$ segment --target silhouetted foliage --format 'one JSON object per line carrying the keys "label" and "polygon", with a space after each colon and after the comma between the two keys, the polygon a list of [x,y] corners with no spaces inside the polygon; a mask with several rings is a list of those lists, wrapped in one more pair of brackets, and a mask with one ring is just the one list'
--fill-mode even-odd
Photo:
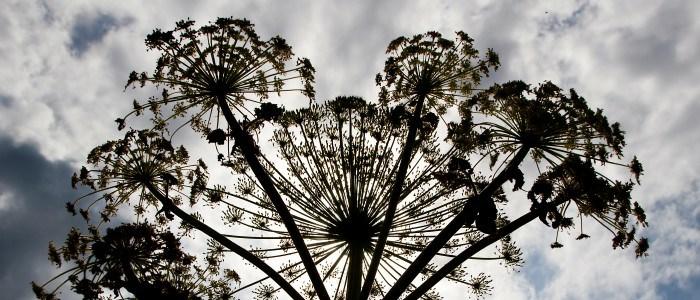
{"label": "silhouetted foliage", "polygon": [[[536,219],[555,230],[552,249],[565,246],[558,233],[579,226],[578,241],[589,237],[582,228],[584,218],[591,218],[612,232],[612,248],[625,248],[635,243],[637,257],[646,255],[649,245],[647,238],[636,238],[637,225],[648,226],[644,210],[630,197],[634,182],[615,180],[602,173],[604,166],[628,167],[638,184],[643,169],[636,157],[628,164],[620,162],[625,141],[619,123],[610,123],[600,110],[592,110],[573,89],[566,92],[549,81],[535,86],[517,80],[482,88],[481,79],[499,66],[498,57],[490,48],[482,58],[468,35],[458,31],[453,41],[434,31],[390,42],[384,71],[375,77],[380,92],[376,103],[348,95],[288,112],[282,104],[267,102],[271,94],[299,93],[313,101],[314,68],[306,58],[294,61],[292,50],[281,37],[261,41],[249,21],[223,18],[195,30],[193,20],[179,21],[173,31],[156,30],[146,38],[146,47],[159,53],[154,73],[131,72],[126,86],[155,87],[159,92],[144,103],[133,102],[133,111],[116,120],[118,130],[125,129],[130,118],[147,114],[154,126],[142,130],[128,129],[122,139],[107,142],[91,151],[83,168],[71,178],[72,187],[85,186],[94,191],[65,205],[72,215],[80,214],[90,225],[88,235],[72,228],[64,245],[49,244],[49,260],[67,270],[42,285],[32,284],[39,299],[54,299],[64,283],[86,299],[120,298],[132,295],[140,299],[233,299],[245,291],[260,299],[276,299],[280,289],[293,299],[368,299],[440,299],[439,293],[431,288],[442,279],[469,287],[477,299],[492,292],[490,276],[461,266],[468,260],[494,260],[511,269],[523,264],[522,253],[509,234]],[[232,175],[228,185],[210,184],[206,159],[191,158],[185,147],[171,144],[179,131],[188,126],[214,146],[216,162]],[[206,254],[189,254],[181,247],[181,239],[208,237]],[[528,201],[530,209],[513,216],[503,210],[512,201]],[[113,226],[111,220],[118,214],[135,217],[135,223]],[[240,257],[263,274],[240,268]]]}
{"label": "silhouetted foliage", "polygon": [[[181,247],[180,238],[168,231],[161,231],[151,224],[143,223],[132,223],[107,229],[103,236],[92,226],[89,234],[83,234],[77,229],[72,229],[64,245],[57,248],[52,242],[49,247],[50,260],[59,267],[64,261],[76,265],[54,280],[63,280],[58,286],[70,283],[73,291],[86,299],[103,299],[111,296],[116,298],[123,295],[122,289],[141,299],[232,299],[231,283],[240,280],[240,276],[231,269],[222,269],[220,265],[222,253],[210,252],[207,256],[205,265],[197,265],[195,257],[185,253]],[[52,299],[56,291],[47,292],[41,287],[34,285],[35,292],[40,299]],[[208,285],[200,285],[200,281],[205,281]]]}

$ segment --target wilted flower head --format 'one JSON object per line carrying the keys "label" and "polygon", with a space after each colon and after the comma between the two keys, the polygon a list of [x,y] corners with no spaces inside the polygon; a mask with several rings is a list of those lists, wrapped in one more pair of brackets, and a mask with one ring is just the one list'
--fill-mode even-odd
{"label": "wilted flower head", "polygon": [[[600,109],[594,111],[573,89],[566,93],[549,81],[534,87],[520,81],[514,81],[503,84],[497,84],[476,94],[460,104],[459,109],[462,119],[459,123],[448,123],[448,138],[457,148],[474,155],[472,168],[484,170],[482,162],[488,162],[488,169],[502,172],[500,178],[514,182],[513,191],[527,191],[533,210],[541,210],[540,220],[558,231],[572,229],[581,222],[575,222],[572,212],[580,218],[591,217],[615,234],[612,247],[625,247],[635,240],[635,228],[630,219],[631,215],[635,216],[639,225],[646,226],[646,216],[643,209],[635,202],[631,201],[632,182],[613,181],[601,173],[600,167],[607,164],[628,168],[637,180],[643,169],[636,156],[629,165],[620,162],[625,144],[624,135],[618,123],[610,123]],[[525,173],[518,167],[528,153],[532,156],[538,176],[529,190],[525,190]],[[551,247],[558,248],[563,246],[557,238]],[[493,198],[506,198],[500,190]],[[579,239],[589,237],[581,231]],[[491,199],[486,199],[492,209]],[[518,163],[511,167],[513,160]]]}
{"label": "wilted flower head", "polygon": [[[637,257],[642,256],[647,249],[646,244],[646,238],[635,239],[636,227],[631,218],[636,217],[637,223],[646,226],[646,217],[643,211],[636,202],[631,202],[631,192],[634,184],[630,181],[626,182],[613,181],[597,172],[590,159],[585,161],[575,155],[570,155],[559,164],[539,176],[528,193],[528,197],[536,208],[547,203],[567,204],[548,210],[543,210],[539,218],[546,224],[551,220],[551,226],[559,231],[573,226],[572,218],[566,216],[575,208],[579,218],[588,217],[593,219],[610,231],[616,233],[613,238],[613,248],[625,248],[633,242],[637,243]],[[555,240],[551,248],[559,248],[564,245]],[[583,239],[589,237],[582,232],[577,239]]]}
{"label": "wilted flower head", "polygon": [[445,112],[446,108],[455,104],[458,99],[469,96],[474,88],[478,85],[482,77],[488,75],[490,68],[496,69],[499,65],[498,56],[489,48],[485,59],[479,59],[478,52],[473,46],[473,40],[466,33],[459,31],[454,41],[443,38],[439,32],[432,32],[416,35],[410,38],[400,37],[391,42],[386,51],[390,55],[386,62],[383,74],[378,74],[376,78],[377,84],[381,86],[380,101],[384,103],[393,102],[409,103],[424,98],[427,107],[435,109],[441,114]]}

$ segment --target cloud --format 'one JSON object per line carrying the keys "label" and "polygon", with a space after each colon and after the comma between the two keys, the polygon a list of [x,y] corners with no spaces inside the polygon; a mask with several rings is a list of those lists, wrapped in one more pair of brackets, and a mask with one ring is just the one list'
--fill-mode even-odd
{"label": "cloud", "polygon": [[4,95],[0,95],[0,106],[6,107],[10,106],[12,101],[9,96]]}
{"label": "cloud", "polygon": [[18,145],[6,136],[0,136],[0,237],[0,288],[5,299],[29,299],[33,298],[29,282],[34,281],[40,282],[48,280],[52,273],[47,257],[47,247],[49,239],[61,243],[68,229],[83,222],[65,212],[64,203],[76,197],[76,192],[70,188],[69,179],[74,169],[65,161],[50,162],[40,154],[35,146],[26,144]]}
{"label": "cloud", "polygon": [[696,283],[700,282],[700,276],[695,275],[682,283],[671,282],[669,283],[663,283],[658,286],[658,291],[661,299],[692,299],[696,297],[700,294],[700,286]]}
{"label": "cloud", "polygon": [[[4,65],[0,73],[0,131],[11,137],[0,139],[2,167],[0,206],[3,233],[31,232],[32,240],[1,241],[2,260],[14,265],[14,256],[4,256],[17,246],[24,250],[17,261],[35,266],[18,271],[25,277],[1,277],[6,291],[26,292],[27,282],[44,270],[46,240],[60,239],[72,220],[63,212],[62,203],[71,196],[66,183],[72,171],[68,162],[81,161],[92,146],[117,135],[112,120],[126,112],[133,97],[143,99],[146,92],[138,90],[121,92],[129,70],[151,70],[155,59],[143,46],[143,37],[154,28],[171,28],[176,20],[190,17],[202,24],[219,16],[245,17],[251,20],[262,37],[281,35],[293,46],[296,54],[310,58],[317,69],[317,87],[320,101],[346,93],[374,99],[376,94],[372,76],[382,68],[385,45],[395,37],[437,29],[447,35],[462,29],[475,38],[478,49],[493,48],[500,54],[503,66],[489,81],[521,79],[534,83],[549,79],[565,88],[576,88],[594,107],[602,107],[612,121],[620,121],[627,132],[628,155],[637,154],[645,165],[646,173],[634,197],[647,208],[651,224],[652,256],[638,261],[630,251],[611,251],[608,234],[592,223],[587,225],[593,238],[586,241],[571,241],[559,252],[548,247],[553,232],[536,223],[528,226],[515,236],[529,259],[521,273],[494,272],[495,298],[509,297],[525,299],[605,296],[655,298],[689,295],[700,287],[696,253],[700,251],[697,207],[700,157],[695,154],[700,138],[696,120],[700,110],[700,89],[696,82],[700,75],[700,41],[699,2],[674,0],[668,1],[471,1],[467,3],[376,1],[357,2],[263,1],[208,1],[204,3],[152,1],[135,6],[125,3],[10,1],[0,13],[0,64]],[[45,228],[20,218],[34,212],[57,225]],[[307,103],[293,97],[291,106]]]}
{"label": "cloud", "polygon": [[96,43],[99,43],[109,31],[114,30],[121,26],[128,24],[131,21],[125,20],[119,20],[114,16],[107,14],[100,13],[96,15],[81,15],[77,16],[77,20],[72,26],[70,30],[70,42],[68,46],[70,50],[74,55],[81,56],[88,50],[90,46]]}

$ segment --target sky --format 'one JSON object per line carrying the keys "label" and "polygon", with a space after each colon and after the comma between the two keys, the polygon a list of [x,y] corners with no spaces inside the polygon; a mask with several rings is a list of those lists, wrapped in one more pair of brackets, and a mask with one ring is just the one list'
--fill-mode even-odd
{"label": "sky", "polygon": [[[0,299],[32,299],[28,282],[45,280],[56,272],[45,257],[48,240],[62,241],[69,227],[81,222],[65,213],[63,204],[78,195],[69,185],[70,175],[82,165],[85,156],[94,145],[118,136],[113,120],[127,112],[138,91],[123,90],[130,70],[152,70],[156,54],[145,51],[144,36],[156,28],[170,29],[177,20],[189,18],[202,24],[223,16],[250,19],[261,37],[283,36],[299,56],[308,57],[316,68],[316,89],[319,102],[340,95],[358,95],[372,100],[376,95],[374,75],[382,69],[386,44],[397,37],[435,30],[448,34],[462,29],[474,38],[478,49],[492,48],[500,55],[502,66],[490,80],[497,82],[519,79],[535,84],[547,79],[566,89],[574,88],[594,107],[603,108],[609,119],[620,122],[627,133],[627,156],[637,155],[646,171],[632,197],[646,208],[650,226],[642,232],[651,239],[650,257],[636,259],[632,249],[612,251],[609,234],[590,225],[592,238],[581,242],[565,236],[565,248],[551,250],[552,232],[535,221],[513,236],[525,253],[526,264],[518,272],[493,270],[494,299],[689,299],[700,293],[700,220],[700,157],[696,154],[700,141],[698,118],[700,114],[700,2],[671,0],[567,1],[197,1],[52,1],[2,0],[0,8],[0,216]],[[446,299],[465,299],[464,293],[458,289],[443,293]]]}

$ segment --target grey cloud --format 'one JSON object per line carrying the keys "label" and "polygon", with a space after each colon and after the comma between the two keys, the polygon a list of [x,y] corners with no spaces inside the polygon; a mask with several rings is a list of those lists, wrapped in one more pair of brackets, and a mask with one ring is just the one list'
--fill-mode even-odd
{"label": "grey cloud", "polygon": [[[171,28],[175,20],[186,17],[196,18],[201,26],[213,17],[232,15],[251,19],[263,37],[279,34],[288,39],[298,55],[310,57],[317,67],[319,100],[345,93],[363,93],[373,86],[373,75],[380,70],[385,44],[398,35],[418,33],[426,28],[442,30],[445,34],[462,29],[475,37],[479,51],[491,46],[500,56],[504,66],[485,83],[504,81],[519,78],[535,83],[531,78],[548,71],[546,79],[556,80],[572,76],[577,80],[564,80],[561,87],[590,88],[583,96],[612,94],[597,79],[621,82],[610,98],[599,104],[608,112],[617,111],[615,119],[621,121],[635,147],[628,152],[639,154],[647,169],[642,188],[663,180],[654,193],[640,192],[640,203],[665,202],[669,199],[651,199],[685,177],[697,178],[697,172],[690,170],[697,160],[691,150],[697,143],[698,131],[693,118],[698,105],[690,105],[682,112],[659,109],[694,91],[698,71],[697,28],[694,24],[698,10],[691,7],[693,2],[672,0],[658,4],[582,1],[556,17],[534,2],[493,2],[475,12],[466,6],[451,7],[456,16],[452,22],[446,9],[435,6],[416,8],[415,4],[366,2],[349,5],[331,2],[322,5],[296,1],[281,3],[249,2],[193,4],[186,2],[164,6],[154,2],[139,7],[99,4],[93,6],[75,5],[69,2],[46,2],[35,8],[42,21],[14,27],[8,20],[31,20],[31,11],[24,9],[15,17],[0,18],[0,36],[11,38],[9,45],[27,45],[7,33],[21,32],[16,37],[32,36],[31,32],[42,33],[41,43],[31,51],[25,46],[5,57],[7,62],[34,61],[48,61],[52,71],[75,62],[70,57],[55,59],[60,54],[44,50],[67,45],[76,57],[103,44],[116,45],[87,63],[82,60],[72,66],[85,71],[79,82],[93,82],[72,105],[101,105],[99,111],[116,111],[129,105],[130,95],[104,96],[117,77],[119,93],[124,77],[131,69],[146,70],[151,68],[143,50],[143,34],[156,27]],[[66,185],[72,170],[66,162],[47,162],[33,146],[13,146],[8,139],[0,138],[0,194],[12,195],[12,206],[0,206],[0,283],[4,299],[22,299],[29,296],[28,281],[49,277],[40,270],[51,270],[45,255],[47,240],[62,240],[70,222],[79,222],[64,212],[63,203],[74,196]],[[541,295],[565,295],[547,293],[552,290],[570,290],[572,296],[596,289],[629,296],[636,294],[622,289],[625,282],[631,282],[632,289],[658,290],[660,297],[671,299],[690,298],[700,285],[697,276],[679,272],[681,266],[695,266],[695,259],[678,253],[679,227],[661,227],[656,223],[662,207],[646,206],[654,229],[652,249],[656,254],[640,262],[625,263],[631,254],[611,254],[608,240],[567,245],[567,249],[576,248],[571,257],[562,261],[547,260],[555,254],[544,244],[544,250],[523,249],[529,258],[521,272]],[[77,145],[88,144],[103,128],[90,128],[90,134],[76,135],[66,134],[83,129],[84,122],[31,123],[50,117],[62,120],[60,115],[36,114],[38,108],[18,109],[22,101],[42,99],[53,113],[64,111],[66,115],[82,120],[87,114],[94,117],[93,106],[68,110],[67,97],[74,85],[39,94],[23,89],[0,96],[0,109],[10,105],[3,117],[14,115],[13,126],[2,130],[30,140],[44,139],[41,150],[70,151],[57,157],[81,157],[84,153],[59,149],[70,143]],[[612,279],[625,275],[624,270],[647,270],[647,266],[656,273],[671,272],[678,277],[627,278],[598,285],[594,279]],[[35,90],[41,91],[66,84],[66,73],[53,72]],[[586,73],[586,68],[559,69],[555,63],[561,61],[595,67],[604,71]],[[133,15],[135,33],[116,30],[128,23],[119,15]],[[681,215],[669,208],[668,217],[696,221],[697,215]],[[694,48],[687,52],[677,52],[679,41],[689,41]],[[75,24],[64,29],[56,20],[69,15]],[[504,278],[495,278],[495,298],[499,298]],[[643,98],[633,97],[637,81],[646,92]],[[649,78],[664,84],[659,91],[642,79]],[[680,244],[685,252],[697,251],[697,244]],[[32,241],[18,241],[19,232],[28,232]],[[694,206],[699,199],[690,197],[682,212]],[[43,128],[53,128],[45,134],[27,136],[27,132],[44,132]],[[23,86],[19,80],[8,83],[6,87]],[[24,65],[6,63],[19,72]],[[12,163],[23,159],[35,161],[31,164]],[[644,103],[647,98],[656,99],[651,106]],[[687,231],[697,232],[697,221]],[[653,120],[654,110],[664,116]],[[99,70],[90,69],[95,65],[108,66]],[[580,256],[595,249],[596,255]],[[548,24],[558,30],[545,31]],[[659,241],[658,236],[669,236],[665,241]],[[611,265],[594,269],[591,265]],[[590,263],[577,257],[592,258]],[[52,41],[67,36],[70,40]],[[121,107],[110,103],[125,102]],[[544,38],[534,36],[543,31]],[[42,116],[33,118],[27,112]],[[678,282],[688,277],[686,284]]]}
{"label": "grey cloud", "polygon": [[653,226],[650,227],[649,233],[652,249],[651,256],[655,258],[649,262],[651,266],[646,270],[650,278],[659,284],[658,288],[661,295],[668,299],[691,299],[682,295],[692,294],[700,289],[700,260],[695,254],[700,246],[698,238],[700,234],[700,225],[697,221],[700,217],[700,210],[697,206],[697,201],[700,197],[700,181],[695,180],[684,189],[675,195],[666,197],[648,209],[648,214]]}
{"label": "grey cloud", "polygon": [[576,25],[584,13],[589,7],[589,2],[585,2],[577,8],[572,14],[561,21],[563,25],[570,27]]}
{"label": "grey cloud", "polygon": [[668,283],[660,284],[659,289],[659,294],[662,299],[692,299],[700,295],[700,276],[693,276],[689,281],[685,283],[673,282]]}
{"label": "grey cloud", "polygon": [[[512,69],[513,63],[522,58],[516,57],[521,50],[519,40],[522,37],[515,33],[518,27],[524,26],[527,21],[518,13],[525,9],[526,5],[519,2],[517,3],[497,2],[491,4],[478,13],[489,16],[484,18],[484,22],[476,32],[468,28],[464,28],[468,34],[473,35],[478,49],[481,51],[491,48],[499,55],[501,65],[497,71],[484,80],[484,86],[522,78],[516,78]],[[504,22],[501,20],[509,20],[509,22]]]}
{"label": "grey cloud", "polygon": [[77,226],[81,221],[76,217],[72,217],[65,211],[64,203],[75,197],[77,193],[70,188],[69,178],[73,171],[69,163],[47,161],[37,150],[35,146],[25,145],[15,145],[9,138],[0,136],[0,197],[9,202],[0,207],[0,256],[0,287],[3,299],[34,299],[29,283],[34,280],[38,282],[46,281],[54,269],[47,259],[47,244],[50,239],[60,243],[65,238],[65,234],[72,225]]}
{"label": "grey cloud", "polygon": [[592,13],[595,11],[591,6],[589,2],[585,2],[568,15],[563,18],[554,14],[550,12],[546,11],[545,14],[551,14],[548,18],[544,19],[540,26],[547,31],[562,31],[575,26],[579,23],[581,18],[585,16],[585,14]]}
{"label": "grey cloud", "polygon": [[8,107],[12,104],[12,100],[11,97],[6,95],[0,94],[0,106],[7,107]]}
{"label": "grey cloud", "polygon": [[677,82],[684,79],[688,74],[693,62],[697,61],[700,56],[696,46],[693,53],[679,54],[677,48],[682,41],[696,37],[693,33],[695,24],[695,18],[692,14],[692,3],[674,4],[674,2],[664,2],[650,19],[640,28],[629,28],[621,30],[617,33],[617,43],[621,46],[613,58],[618,60],[633,74],[641,74],[654,76],[663,82]]}
{"label": "grey cloud", "polygon": [[37,2],[37,7],[41,12],[41,16],[44,22],[48,24],[53,24],[56,20],[56,12],[54,11],[49,3],[47,3],[47,0],[42,0]]}
{"label": "grey cloud", "polygon": [[100,13],[95,15],[80,15],[76,17],[77,19],[70,31],[70,42],[68,46],[73,54],[80,57],[84,52],[88,50],[92,44],[100,42],[107,33],[112,30],[130,23],[130,20],[122,20],[107,14]]}
{"label": "grey cloud", "polygon": [[548,283],[552,281],[557,271],[554,267],[548,264],[544,255],[551,254],[546,251],[554,251],[546,246],[547,241],[546,240],[541,242],[545,246],[543,251],[533,251],[526,254],[525,263],[521,271],[522,271],[530,283],[534,286],[536,291],[541,291],[545,289]]}

